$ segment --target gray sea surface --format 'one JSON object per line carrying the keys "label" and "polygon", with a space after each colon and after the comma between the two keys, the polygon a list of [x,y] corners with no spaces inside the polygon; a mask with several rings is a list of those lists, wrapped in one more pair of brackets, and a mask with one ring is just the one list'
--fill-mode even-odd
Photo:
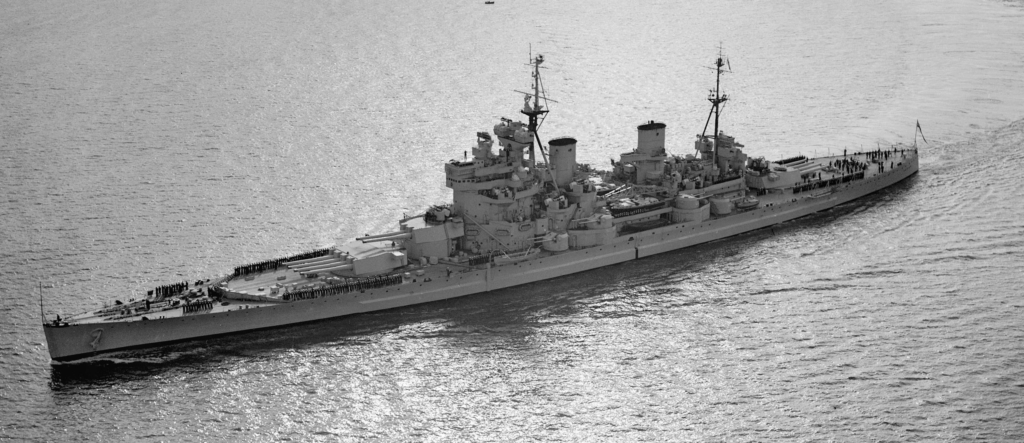
{"label": "gray sea surface", "polygon": [[[436,1],[97,1],[9,0],[0,4],[0,423],[0,441],[1023,441],[1024,437],[1024,24],[1024,2],[991,0],[739,1]],[[810,217],[713,243],[545,282],[442,302],[52,365],[40,324],[40,283],[47,316],[85,311],[163,284],[218,275],[240,264],[279,257],[394,228],[398,217],[450,199],[441,164],[466,150],[502,116],[517,117],[531,52],[545,54],[544,80],[553,103],[541,139],[570,134],[579,140],[579,161],[601,167],[636,144],[635,125],[651,119],[668,123],[668,151],[687,155],[707,118],[712,64],[720,49],[731,63],[722,85],[730,96],[721,123],[754,156],[821,155],[915,141],[915,123],[924,130],[919,174],[885,191]]]}

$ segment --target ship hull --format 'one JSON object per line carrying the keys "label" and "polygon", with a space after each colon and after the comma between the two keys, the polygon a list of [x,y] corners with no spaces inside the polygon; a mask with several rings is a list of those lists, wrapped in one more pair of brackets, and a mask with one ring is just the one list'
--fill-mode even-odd
{"label": "ship hull", "polygon": [[565,252],[541,258],[482,269],[469,269],[450,273],[448,277],[286,303],[220,312],[151,320],[104,322],[59,326],[46,325],[44,329],[51,357],[58,361],[73,360],[110,352],[204,338],[252,330],[270,328],[436,301],[505,288],[563,276],[689,247],[782,223],[837,206],[886,188],[915,174],[919,168],[915,154],[888,173],[834,187],[830,193],[819,197],[761,207],[726,217],[699,222],[669,225],[618,237],[610,244]]}

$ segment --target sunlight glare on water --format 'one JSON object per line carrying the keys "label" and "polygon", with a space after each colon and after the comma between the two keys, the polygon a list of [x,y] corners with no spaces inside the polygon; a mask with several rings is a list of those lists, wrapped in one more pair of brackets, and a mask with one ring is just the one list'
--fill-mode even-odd
{"label": "sunlight glare on water", "polygon": [[[976,0],[838,3],[709,1],[425,2],[248,3],[222,0],[205,3],[12,2],[0,19],[0,229],[0,352],[0,440],[320,441],[505,441],[1024,440],[1021,328],[1024,238],[1019,155],[1024,139],[1024,45],[1021,2]],[[775,158],[913,142],[918,120],[926,136],[919,175],[884,191],[830,211],[734,238],[559,279],[443,302],[51,365],[39,321],[38,287],[42,282],[47,314],[82,312],[169,282],[218,275],[239,264],[283,256],[394,228],[395,219],[449,199],[441,164],[459,156],[502,117],[517,117],[531,52],[545,54],[544,82],[554,102],[540,137],[573,136],[580,141],[579,161],[600,167],[635,146],[635,124],[654,119],[668,124],[668,151],[686,155],[707,120],[711,67],[720,49],[729,62],[722,125],[751,155]]]}

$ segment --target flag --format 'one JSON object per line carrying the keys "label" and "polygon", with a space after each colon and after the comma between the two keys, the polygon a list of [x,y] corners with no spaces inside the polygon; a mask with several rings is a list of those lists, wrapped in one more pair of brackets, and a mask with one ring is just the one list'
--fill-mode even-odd
{"label": "flag", "polygon": [[923,140],[927,143],[928,143],[924,135],[920,125],[919,121],[918,119],[916,126],[916,130],[921,133],[922,140]]}

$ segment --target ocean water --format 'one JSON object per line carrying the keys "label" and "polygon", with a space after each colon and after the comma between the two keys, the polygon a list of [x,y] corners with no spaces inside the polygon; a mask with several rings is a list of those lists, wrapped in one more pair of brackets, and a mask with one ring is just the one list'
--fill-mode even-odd
{"label": "ocean water", "polygon": [[[1024,441],[1024,161],[1024,2],[991,0],[823,2],[667,1],[484,1],[160,2],[14,0],[0,8],[0,297],[0,441]],[[237,264],[274,258],[393,228],[397,217],[449,199],[440,164],[466,150],[502,116],[516,117],[529,76],[530,52],[546,55],[544,80],[554,104],[541,139],[570,134],[580,140],[579,160],[599,166],[635,145],[634,125],[652,119],[669,124],[668,150],[685,155],[707,118],[712,62],[720,50],[731,63],[722,85],[731,96],[721,123],[751,154],[775,158],[914,142],[918,120],[924,134],[919,175],[865,199],[766,230],[591,272],[460,299],[63,364],[51,364],[40,325],[40,286],[47,316],[83,311],[163,284],[225,273]]]}

